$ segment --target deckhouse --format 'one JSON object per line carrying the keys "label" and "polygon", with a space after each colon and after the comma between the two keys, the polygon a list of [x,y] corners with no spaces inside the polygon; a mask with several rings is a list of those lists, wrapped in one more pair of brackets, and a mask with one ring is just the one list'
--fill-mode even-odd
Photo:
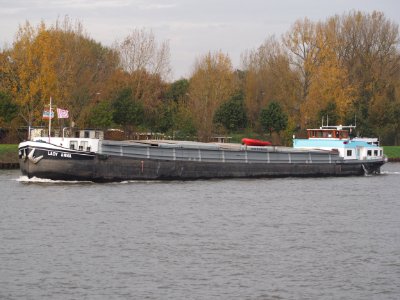
{"label": "deckhouse", "polygon": [[379,142],[378,139],[364,138],[357,137],[352,139],[349,135],[349,130],[355,129],[355,126],[344,126],[341,125],[337,126],[323,126],[318,129],[307,129],[307,139],[301,139],[293,138],[293,147],[301,149],[323,149],[323,150],[339,152],[340,156],[347,160],[368,160],[381,159],[384,157],[383,152],[383,148],[379,146]]}

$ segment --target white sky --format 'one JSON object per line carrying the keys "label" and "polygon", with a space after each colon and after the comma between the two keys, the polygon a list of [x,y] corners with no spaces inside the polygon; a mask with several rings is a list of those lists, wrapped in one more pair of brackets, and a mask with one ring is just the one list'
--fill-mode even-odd
{"label": "white sky", "polygon": [[235,68],[240,68],[240,56],[245,50],[257,48],[270,35],[280,36],[289,29],[296,20],[306,17],[314,21],[324,20],[328,17],[353,10],[360,10],[367,13],[376,10],[381,11],[391,20],[400,25],[400,0],[241,0],[79,0],[0,0],[0,46],[12,44],[19,25],[27,21],[36,26],[42,19],[49,25],[55,23],[56,18],[63,19],[66,14],[73,20],[80,20],[89,36],[104,45],[109,46],[117,39],[122,39],[134,28],[152,29],[158,42],[169,40],[171,56],[172,80],[190,76],[196,58],[210,51],[221,50],[230,56]]}

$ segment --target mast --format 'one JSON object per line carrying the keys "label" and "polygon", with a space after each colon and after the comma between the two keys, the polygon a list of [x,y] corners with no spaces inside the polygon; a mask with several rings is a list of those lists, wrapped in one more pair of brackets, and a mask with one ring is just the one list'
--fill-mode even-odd
{"label": "mast", "polygon": [[49,142],[50,144],[51,132],[51,125],[52,109],[52,98],[50,95],[50,100],[49,115],[49,133],[48,131]]}

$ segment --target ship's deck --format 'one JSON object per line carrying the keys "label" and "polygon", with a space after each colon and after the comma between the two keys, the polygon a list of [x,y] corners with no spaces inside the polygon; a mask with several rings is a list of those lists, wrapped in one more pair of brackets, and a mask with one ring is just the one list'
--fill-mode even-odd
{"label": "ship's deck", "polygon": [[255,162],[260,163],[289,163],[300,162],[304,163],[321,162],[331,163],[337,160],[341,160],[337,152],[322,150],[300,149],[278,146],[248,146],[239,144],[223,143],[206,143],[186,141],[148,140],[142,141],[109,141],[105,140],[101,142],[99,153],[109,155],[132,157],[143,159],[180,160],[219,162],[251,163]]}

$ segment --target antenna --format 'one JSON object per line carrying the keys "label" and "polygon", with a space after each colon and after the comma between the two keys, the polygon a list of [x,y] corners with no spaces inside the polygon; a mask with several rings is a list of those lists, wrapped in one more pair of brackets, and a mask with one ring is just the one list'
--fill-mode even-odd
{"label": "antenna", "polygon": [[48,142],[50,143],[51,133],[51,125],[52,109],[52,98],[50,95],[49,111],[49,125],[48,140],[49,138]]}

